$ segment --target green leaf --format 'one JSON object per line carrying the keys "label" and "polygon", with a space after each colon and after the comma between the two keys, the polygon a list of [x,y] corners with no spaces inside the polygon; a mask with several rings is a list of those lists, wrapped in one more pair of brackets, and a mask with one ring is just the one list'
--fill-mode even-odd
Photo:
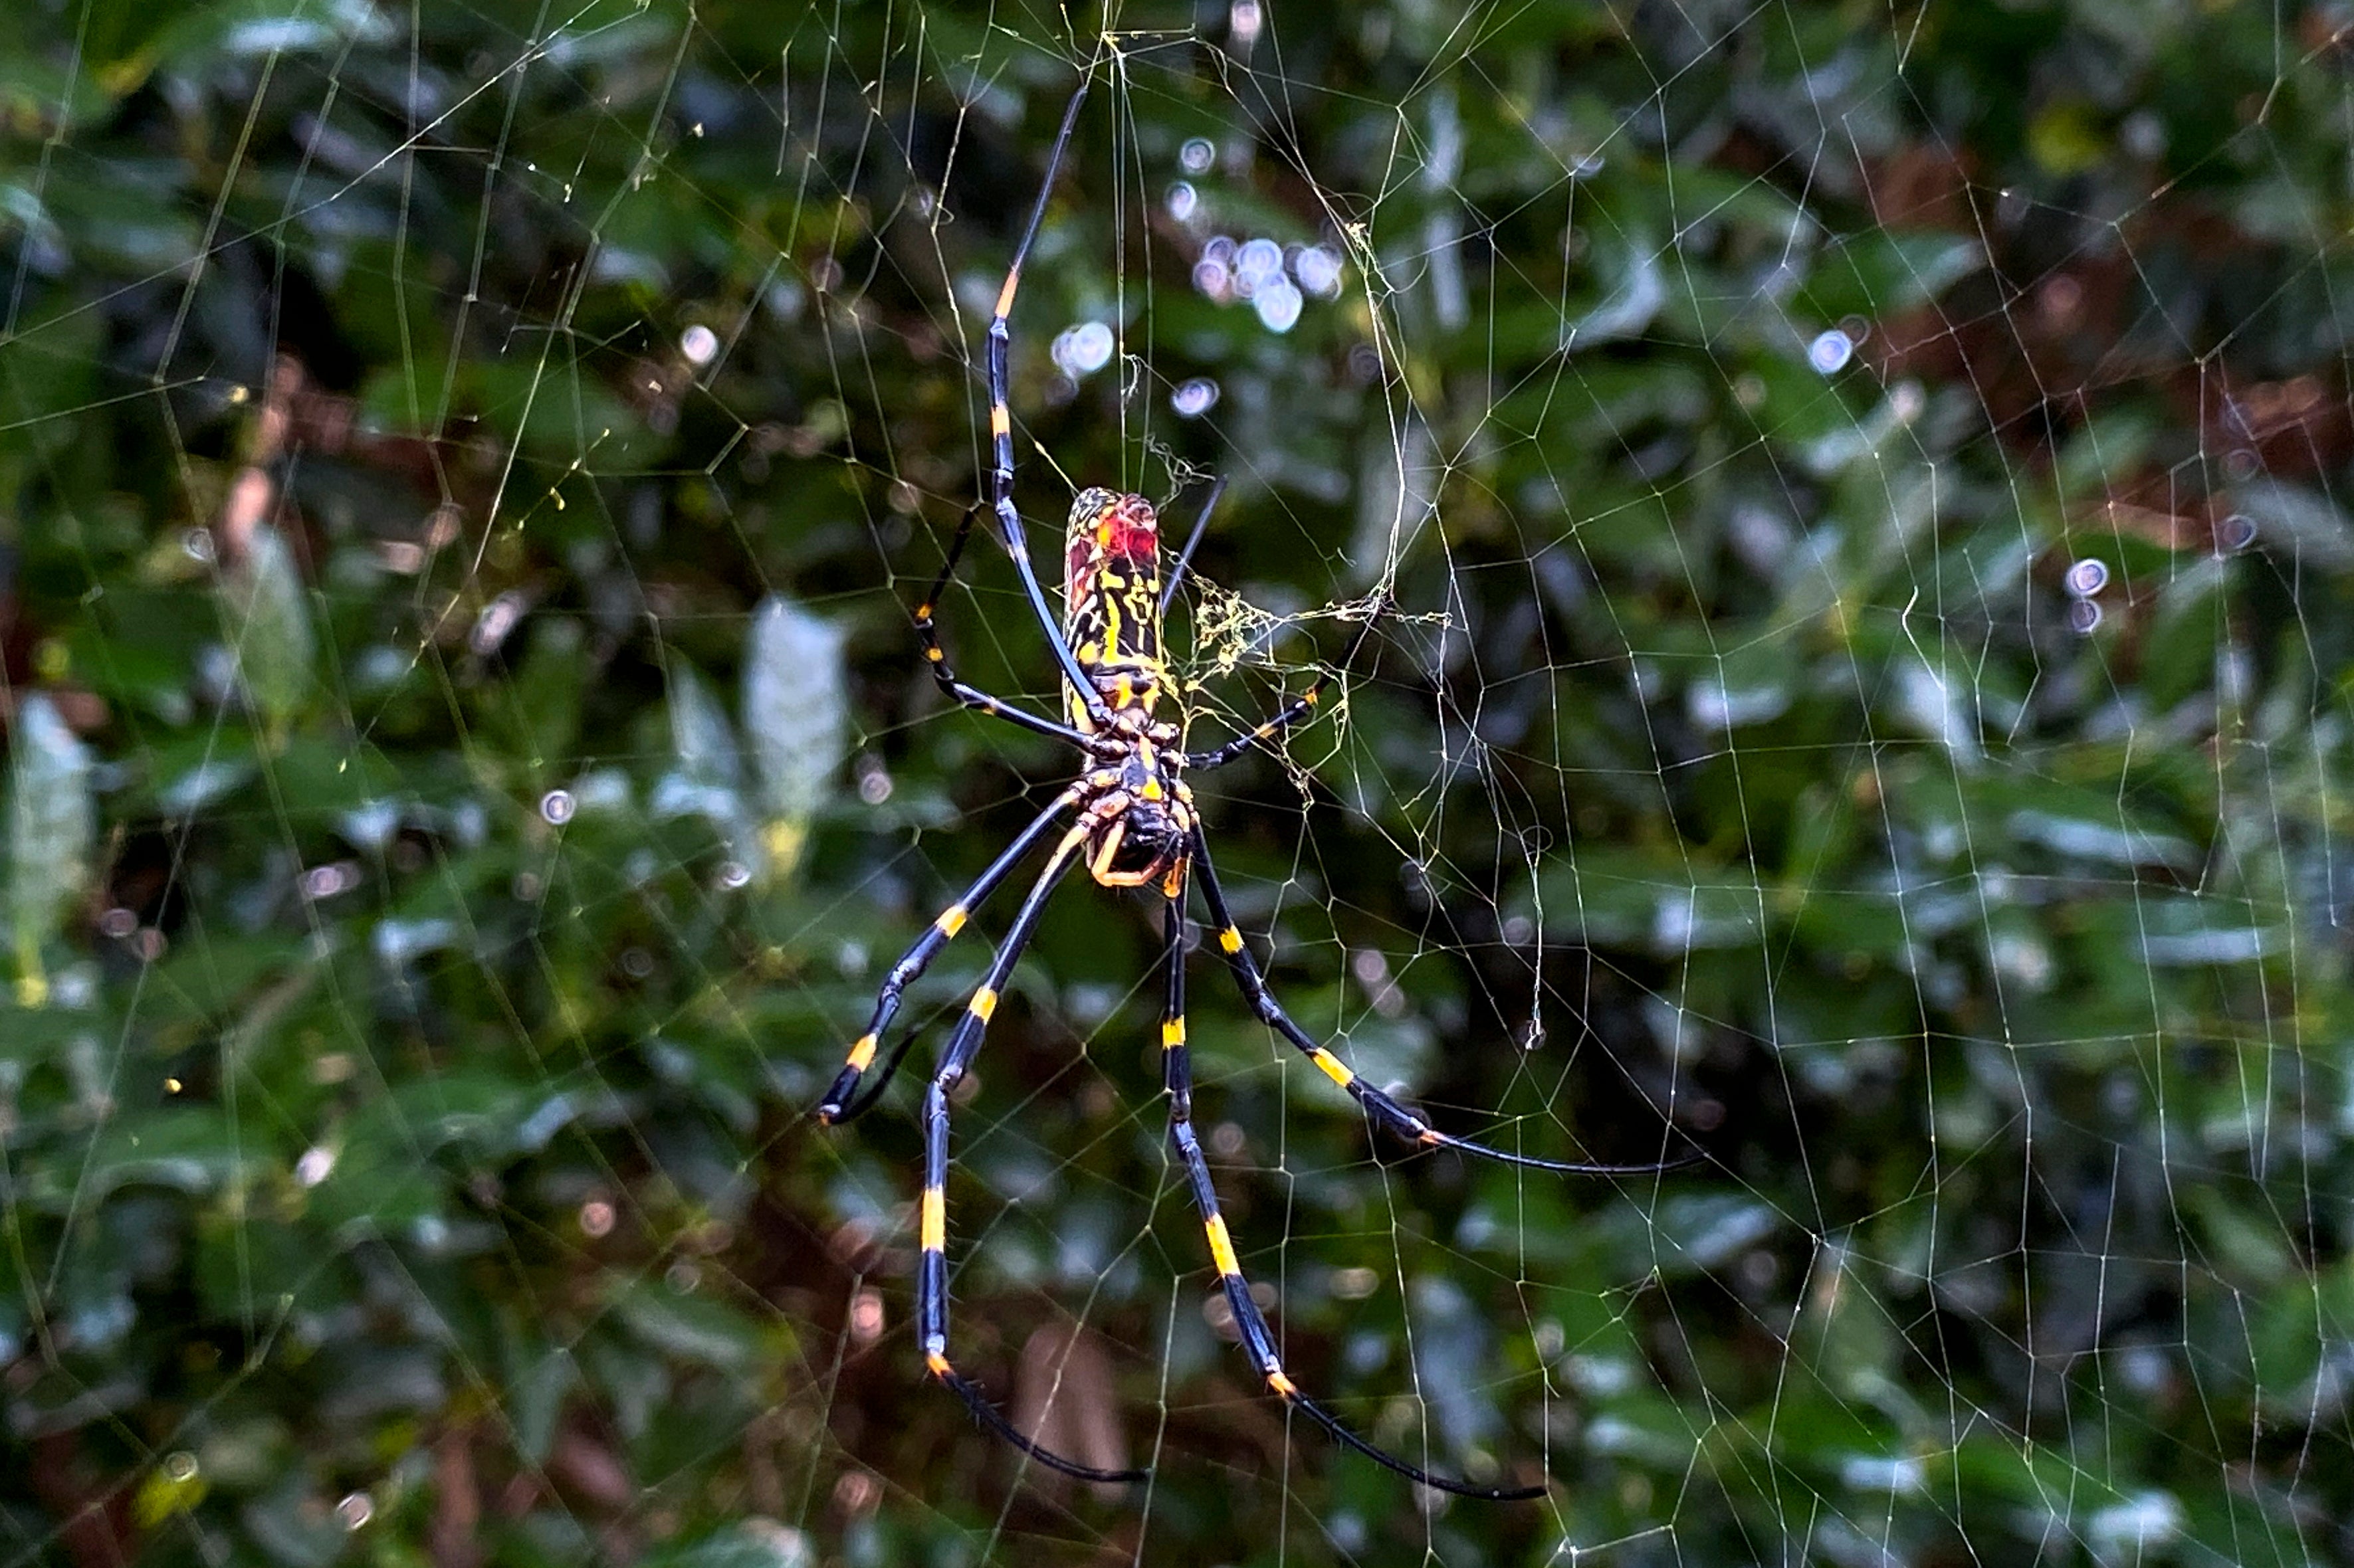
{"label": "green leaf", "polygon": [[273,747],[282,742],[290,726],[307,705],[314,689],[317,641],[312,624],[307,592],[291,547],[277,529],[263,522],[254,526],[240,553],[221,576],[223,618],[240,683]]}
{"label": "green leaf", "polygon": [[771,593],[755,611],[748,634],[743,670],[742,713],[766,821],[761,835],[770,874],[790,876],[798,863],[811,824],[828,801],[847,748],[849,724],[844,630],[779,593]]}
{"label": "green leaf", "polygon": [[775,1351],[774,1336],[734,1308],[706,1296],[683,1294],[664,1281],[617,1280],[608,1289],[608,1303],[649,1348],[736,1376],[754,1375]]}
{"label": "green leaf", "polygon": [[658,1547],[640,1559],[646,1568],[812,1568],[818,1560],[814,1545],[804,1531],[765,1518],[742,1519],[706,1535]]}
{"label": "green leaf", "polygon": [[86,886],[96,832],[96,813],[90,788],[91,755],[65,722],[48,695],[37,692],[27,695],[20,705],[13,733],[9,826],[9,910],[17,972],[17,1000],[26,1007],[42,1006],[49,991],[41,949]]}

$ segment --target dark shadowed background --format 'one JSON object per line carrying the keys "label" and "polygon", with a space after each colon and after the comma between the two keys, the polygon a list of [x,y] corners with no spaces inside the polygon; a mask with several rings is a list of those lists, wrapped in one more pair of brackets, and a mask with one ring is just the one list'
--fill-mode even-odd
{"label": "dark shadowed background", "polygon": [[[2354,1561],[2354,633],[2350,8],[2331,5],[1696,4],[700,4],[673,0],[19,0],[0,16],[0,610],[8,982],[0,1043],[0,1563],[1538,1564],[2309,1563]],[[1133,487],[1189,529],[1212,475],[1230,480],[1171,627],[1196,746],[1224,738],[1335,665],[1376,589],[1397,600],[1310,725],[1197,786],[1241,925],[1297,1018],[1447,1129],[1559,1160],[1706,1159],[1662,1176],[1571,1180],[1400,1150],[1239,1003],[1211,948],[1191,965],[1201,1123],[1237,1244],[1299,1382],[1371,1437],[1438,1472],[1551,1490],[1516,1506],[1421,1497],[1268,1398],[1240,1351],[1163,1136],[1151,905],[1077,881],[1056,896],[958,1106],[949,1224],[959,1360],[1025,1425],[1096,1464],[1150,1464],[1151,1486],[1108,1495],[1022,1464],[924,1377],[911,1327],[920,1074],[1013,909],[1002,894],[912,993],[913,1069],[854,1127],[811,1117],[892,959],[1068,775],[1058,746],[942,703],[907,621],[978,482],[981,334],[1066,103],[1094,82],[1018,298],[1013,358],[1019,496],[1046,577],[1075,488]],[[981,541],[940,618],[965,675],[1048,713],[1060,696],[1002,549]]]}

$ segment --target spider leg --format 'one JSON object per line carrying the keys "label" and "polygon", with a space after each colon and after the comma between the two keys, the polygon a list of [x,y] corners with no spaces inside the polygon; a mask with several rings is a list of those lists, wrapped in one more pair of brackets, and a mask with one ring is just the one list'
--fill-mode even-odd
{"label": "spider leg", "polygon": [[1209,1167],[1192,1122],[1192,1078],[1184,1021],[1183,917],[1181,897],[1166,903],[1163,963],[1167,979],[1167,1001],[1161,1028],[1165,1087],[1170,1098],[1170,1136],[1182,1160],[1222,1287],[1245,1348],[1267,1387],[1288,1406],[1299,1411],[1341,1442],[1387,1468],[1426,1487],[1471,1498],[1496,1500],[1523,1500],[1544,1496],[1546,1487],[1488,1488],[1433,1474],[1372,1444],[1316,1401],[1304,1394],[1286,1372],[1267,1319],[1252,1297],[1217,1200]]}
{"label": "spider leg", "polygon": [[1621,1176],[1653,1175],[1699,1162],[1704,1157],[1697,1153],[1677,1160],[1628,1165],[1553,1160],[1513,1152],[1439,1131],[1390,1096],[1370,1085],[1297,1025],[1273,996],[1233,918],[1210,861],[1206,836],[1197,822],[1193,832],[1193,863],[1217,930],[1217,940],[1236,986],[1259,1017],[1309,1058],[1318,1069],[1358,1101],[1371,1122],[1397,1138],[1423,1147],[1453,1149],[1465,1154],[1514,1166],[1575,1175]]}
{"label": "spider leg", "polygon": [[936,683],[958,704],[1092,752],[1090,738],[1070,726],[1030,714],[960,680],[951,667],[938,636],[934,612],[953,575],[972,527],[982,508],[977,504],[966,512],[956,531],[940,572],[911,617]]}
{"label": "spider leg", "polygon": [[1105,1470],[1063,1457],[1019,1431],[974,1383],[956,1370],[948,1356],[949,1301],[946,1256],[946,1183],[949,1148],[949,1095],[966,1073],[978,1050],[1003,984],[1030,939],[1049,895],[1069,869],[1090,825],[1086,820],[1065,834],[1033,885],[993,959],[982,986],[974,992],[943,1049],[940,1064],[926,1090],[922,1114],[926,1164],[920,1212],[920,1246],[917,1294],[917,1330],[928,1372],[960,1396],[978,1423],[1041,1464],[1078,1479],[1096,1482],[1125,1482],[1143,1479],[1142,1470]]}
{"label": "spider leg", "polygon": [[1076,784],[1060,793],[935,921],[893,966],[881,987],[868,1027],[848,1051],[846,1064],[816,1108],[820,1122],[836,1126],[853,1120],[876,1103],[896,1072],[914,1035],[911,1032],[892,1050],[875,1083],[853,1101],[862,1077],[875,1061],[878,1042],[897,1012],[906,988],[918,979],[965,924],[970,915],[1008,875],[1060,816],[1076,803],[1084,791]]}
{"label": "spider leg", "polygon": [[1159,603],[1160,610],[1164,617],[1181,587],[1193,553],[1204,535],[1210,520],[1228,483],[1227,476],[1220,473],[1214,481],[1208,497],[1204,501],[1195,524],[1170,570]]}
{"label": "spider leg", "polygon": [[1014,464],[1010,403],[1010,317],[1025,260],[1037,234],[1090,83],[1084,78],[1070,100],[1050,154],[1044,180],[1002,284],[988,330],[984,355],[992,456],[988,474],[988,502],[998,521],[1002,544],[1013,559],[1032,608],[1062,669],[1090,716],[1099,726],[1110,727],[1110,710],[1064,638],[1044,597],[1028,553],[1023,527],[1013,500]]}
{"label": "spider leg", "polygon": [[[1186,756],[1182,766],[1191,770],[1213,769],[1225,766],[1247,751],[1252,746],[1297,724],[1313,710],[1330,679],[1330,671],[1320,668],[1310,686],[1255,728],[1204,753]],[[1340,664],[1344,667],[1353,662],[1371,633],[1376,621],[1390,605],[1386,596],[1376,599],[1370,612],[1343,653]]]}

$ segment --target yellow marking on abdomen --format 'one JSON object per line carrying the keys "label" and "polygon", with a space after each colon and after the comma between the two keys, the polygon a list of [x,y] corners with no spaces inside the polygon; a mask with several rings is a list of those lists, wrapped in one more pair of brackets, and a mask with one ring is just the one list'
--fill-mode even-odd
{"label": "yellow marking on abdomen", "polygon": [[1204,1225],[1214,1265],[1222,1277],[1239,1276],[1240,1268],[1229,1231],[1222,1215],[1214,1213],[1206,1217]]}
{"label": "yellow marking on abdomen", "polygon": [[991,987],[982,986],[975,991],[968,1004],[968,1012],[985,1023],[991,1020],[998,1001],[998,994]]}
{"label": "yellow marking on abdomen", "polygon": [[1163,1021],[1161,1027],[1161,1041],[1165,1050],[1174,1049],[1183,1045],[1187,1042],[1185,1021],[1181,1017]]}
{"label": "yellow marking on abdomen", "polygon": [[847,1065],[850,1069],[862,1072],[871,1065],[876,1053],[876,1037],[871,1033],[859,1038],[851,1048],[847,1059]]}
{"label": "yellow marking on abdomen", "polygon": [[968,911],[961,904],[949,906],[936,919],[935,926],[945,938],[953,938],[968,921]]}
{"label": "yellow marking on abdomen", "polygon": [[1225,952],[1230,955],[1240,952],[1243,946],[1243,938],[1236,927],[1230,926],[1220,932],[1218,940],[1221,948]]}
{"label": "yellow marking on abdomen", "polygon": [[921,1202],[920,1244],[924,1251],[938,1253],[945,1250],[945,1201],[943,1189],[928,1187],[923,1192]]}
{"label": "yellow marking on abdomen", "polygon": [[1328,1050],[1320,1047],[1311,1053],[1310,1058],[1314,1065],[1338,1086],[1345,1089],[1353,1082],[1356,1075]]}

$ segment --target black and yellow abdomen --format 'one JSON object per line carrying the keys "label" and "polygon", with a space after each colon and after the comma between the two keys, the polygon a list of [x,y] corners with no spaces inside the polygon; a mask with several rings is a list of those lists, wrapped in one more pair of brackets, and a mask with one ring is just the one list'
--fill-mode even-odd
{"label": "black and yellow abdomen", "polygon": [[[1069,514],[1066,535],[1066,639],[1109,707],[1150,712],[1166,681],[1161,650],[1161,574],[1156,514],[1144,497],[1094,487],[1079,493]],[[1074,726],[1085,731],[1094,727],[1082,700],[1067,693],[1067,711]]]}

